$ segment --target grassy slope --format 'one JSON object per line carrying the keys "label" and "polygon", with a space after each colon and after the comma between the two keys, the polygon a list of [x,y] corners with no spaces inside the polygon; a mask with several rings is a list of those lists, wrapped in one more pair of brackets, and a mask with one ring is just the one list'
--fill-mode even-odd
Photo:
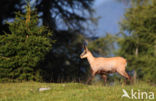
{"label": "grassy slope", "polygon": [[[135,85],[129,86],[123,86],[123,87],[119,85],[114,86],[110,86],[92,85],[86,85],[78,83],[63,83],[59,84],[49,83],[39,83],[31,82],[28,82],[24,83],[1,83],[0,86],[0,101],[134,101],[131,99],[125,98],[121,98],[122,94],[123,94],[122,89],[123,88],[130,92],[131,89],[150,92],[151,91],[155,93],[156,95],[156,87],[152,86],[149,85],[144,83],[140,83]],[[52,89],[50,90],[41,92],[40,93],[38,89],[41,87],[49,87]]]}

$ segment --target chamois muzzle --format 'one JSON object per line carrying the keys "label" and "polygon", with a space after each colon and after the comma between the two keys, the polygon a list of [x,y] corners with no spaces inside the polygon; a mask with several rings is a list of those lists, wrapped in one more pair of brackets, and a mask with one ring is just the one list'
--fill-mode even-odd
{"label": "chamois muzzle", "polygon": [[84,51],[82,54],[81,52],[80,58],[82,59],[84,55]]}
{"label": "chamois muzzle", "polygon": [[80,56],[81,60],[83,58],[85,57],[83,57],[86,53],[85,49],[81,54]]}

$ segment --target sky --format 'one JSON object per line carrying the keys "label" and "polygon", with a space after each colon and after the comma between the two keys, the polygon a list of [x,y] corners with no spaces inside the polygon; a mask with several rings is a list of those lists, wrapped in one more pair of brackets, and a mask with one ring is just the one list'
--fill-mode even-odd
{"label": "sky", "polygon": [[124,12],[125,12],[128,5],[122,2],[120,2],[116,0],[95,0],[94,7],[95,11],[96,11],[95,15],[100,17],[99,21],[98,19],[98,24],[96,28],[95,33],[96,33],[95,36],[105,36],[106,34],[107,33],[114,34],[118,33],[120,29],[119,22],[124,16]]}

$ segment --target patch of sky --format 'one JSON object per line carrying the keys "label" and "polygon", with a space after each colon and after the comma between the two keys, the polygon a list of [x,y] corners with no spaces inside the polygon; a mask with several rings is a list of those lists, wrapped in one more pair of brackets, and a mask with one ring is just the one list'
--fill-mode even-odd
{"label": "patch of sky", "polygon": [[120,31],[120,27],[119,23],[124,16],[123,16],[126,10],[127,7],[128,9],[128,5],[125,4],[125,3],[117,1],[118,0],[95,0],[94,8],[96,12],[96,14],[94,15],[99,16],[100,19],[98,21],[98,25],[96,27],[96,35],[94,36],[102,37],[100,36],[105,36],[107,33],[114,34],[118,33]]}

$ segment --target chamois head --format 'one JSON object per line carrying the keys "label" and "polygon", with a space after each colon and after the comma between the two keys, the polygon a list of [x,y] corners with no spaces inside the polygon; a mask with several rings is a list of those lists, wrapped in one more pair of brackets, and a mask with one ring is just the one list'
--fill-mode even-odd
{"label": "chamois head", "polygon": [[84,45],[83,46],[84,49],[80,56],[81,59],[86,58],[88,57],[90,52],[89,52],[88,48]]}

